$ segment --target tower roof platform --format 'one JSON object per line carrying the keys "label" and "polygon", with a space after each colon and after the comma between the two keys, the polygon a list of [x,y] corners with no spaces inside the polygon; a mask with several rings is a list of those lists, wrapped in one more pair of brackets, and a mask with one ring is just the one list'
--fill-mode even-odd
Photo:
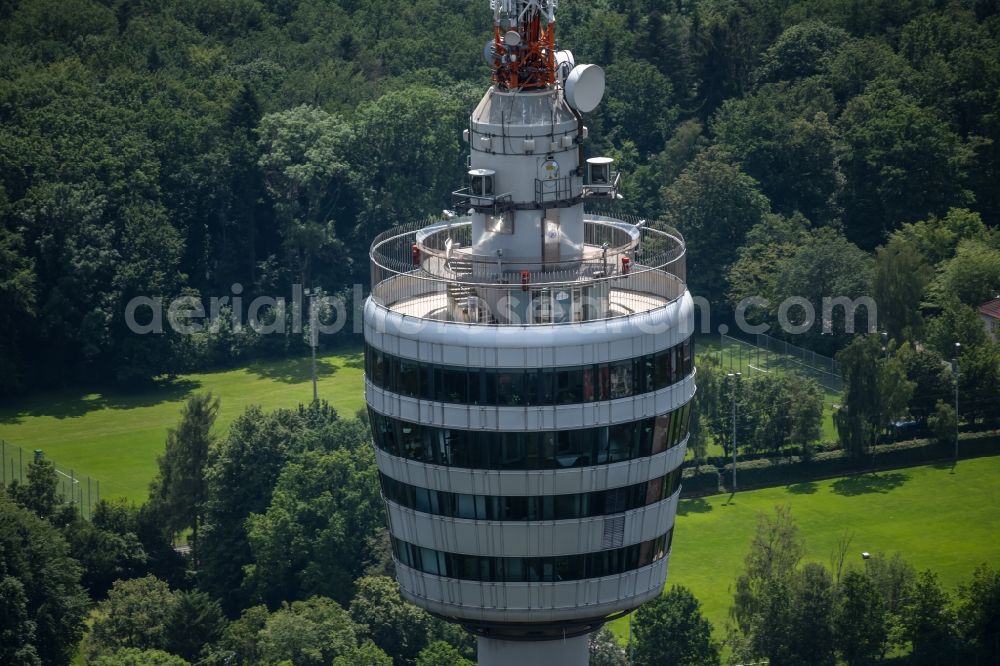
{"label": "tower roof platform", "polygon": [[389,311],[413,318],[493,326],[521,326],[567,324],[624,317],[665,307],[682,297],[686,291],[685,246],[681,233],[671,228],[654,228],[606,216],[586,215],[584,219],[584,242],[580,253],[572,260],[556,261],[478,253],[471,243],[471,220],[467,218],[391,230],[378,237],[371,248],[372,300]]}

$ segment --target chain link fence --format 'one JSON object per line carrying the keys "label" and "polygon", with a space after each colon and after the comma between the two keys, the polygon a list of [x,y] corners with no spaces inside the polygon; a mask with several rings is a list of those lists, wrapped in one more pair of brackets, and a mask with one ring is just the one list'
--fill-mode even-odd
{"label": "chain link fence", "polygon": [[839,394],[843,392],[844,386],[839,364],[836,360],[765,334],[758,334],[751,340],[746,340],[727,335],[720,335],[720,357],[722,368],[728,371],[737,371],[749,374],[755,372],[772,373],[796,372],[812,379],[829,392]]}
{"label": "chain link fence", "polygon": [[[75,504],[79,509],[83,517],[90,520],[94,507],[100,499],[100,481],[89,476],[78,474],[75,470],[55,463],[55,469],[58,481],[57,492],[65,502]],[[41,450],[27,451],[4,440],[0,439],[0,487],[7,488],[13,483],[24,484],[28,482],[28,467],[35,458],[44,454]]]}

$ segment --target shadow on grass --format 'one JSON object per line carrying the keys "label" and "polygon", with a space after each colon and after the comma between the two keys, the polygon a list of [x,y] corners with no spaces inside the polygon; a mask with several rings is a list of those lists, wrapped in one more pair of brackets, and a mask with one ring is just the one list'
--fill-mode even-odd
{"label": "shadow on grass", "polygon": [[877,493],[888,493],[902,485],[910,479],[910,475],[899,472],[891,472],[879,474],[871,473],[843,478],[834,482],[831,487],[834,493],[845,496],[854,496]]}
{"label": "shadow on grass", "polygon": [[[290,384],[294,384],[306,382],[312,380],[312,362],[311,357],[297,357],[287,359],[267,361],[258,361],[247,366],[247,371],[260,378],[272,380]],[[316,364],[317,378],[330,377],[337,373],[338,367],[329,361],[317,357]]]}
{"label": "shadow on grass", "polygon": [[703,498],[692,498],[679,501],[677,514],[682,516],[694,513],[706,513],[711,512],[713,508],[710,503]]}
{"label": "shadow on grass", "polygon": [[88,389],[65,390],[57,393],[39,394],[26,400],[20,405],[16,404],[0,413],[0,424],[16,424],[29,417],[49,417],[60,419],[80,417],[90,412],[105,409],[124,410],[155,406],[165,402],[172,402],[184,399],[201,387],[201,382],[189,379],[168,379],[164,378],[137,388],[132,393],[124,389],[114,389],[98,392]]}
{"label": "shadow on grass", "polygon": [[786,489],[789,493],[799,495],[808,495],[815,494],[818,489],[818,485],[813,481],[806,481],[787,486]]}
{"label": "shadow on grass", "polygon": [[343,360],[342,366],[346,368],[365,370],[365,361],[363,352],[357,352],[351,354],[342,356]]}

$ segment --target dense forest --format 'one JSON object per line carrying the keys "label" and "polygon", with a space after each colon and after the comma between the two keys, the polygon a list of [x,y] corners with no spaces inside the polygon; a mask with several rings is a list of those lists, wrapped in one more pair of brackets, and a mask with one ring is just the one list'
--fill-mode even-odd
{"label": "dense forest", "polygon": [[[299,352],[302,335],[263,335],[225,322],[196,335],[134,335],[125,326],[125,305],[134,297],[290,296],[293,283],[335,294],[367,281],[367,245],[378,232],[441,211],[463,176],[461,130],[489,78],[481,53],[489,28],[488,3],[453,0],[338,0],[7,0],[0,7],[0,368],[5,394],[82,381],[132,383],[197,367],[227,364],[251,355]],[[1000,10],[995,0],[566,0],[560,8],[560,45],[607,68],[608,96],[589,118],[591,154],[613,154],[627,176],[620,211],[668,222],[689,238],[691,288],[726,309],[751,293],[778,303],[788,294],[857,296],[874,288],[887,329],[899,340],[921,334],[924,316],[974,305],[1000,291],[1000,171]],[[846,341],[814,334],[806,342],[830,354]]]}

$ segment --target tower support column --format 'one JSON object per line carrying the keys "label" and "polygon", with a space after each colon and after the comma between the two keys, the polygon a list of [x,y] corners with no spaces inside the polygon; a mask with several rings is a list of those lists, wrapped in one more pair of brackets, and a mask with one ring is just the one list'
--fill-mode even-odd
{"label": "tower support column", "polygon": [[585,634],[577,637],[547,641],[512,641],[477,636],[478,646],[478,666],[589,666],[589,637]]}

